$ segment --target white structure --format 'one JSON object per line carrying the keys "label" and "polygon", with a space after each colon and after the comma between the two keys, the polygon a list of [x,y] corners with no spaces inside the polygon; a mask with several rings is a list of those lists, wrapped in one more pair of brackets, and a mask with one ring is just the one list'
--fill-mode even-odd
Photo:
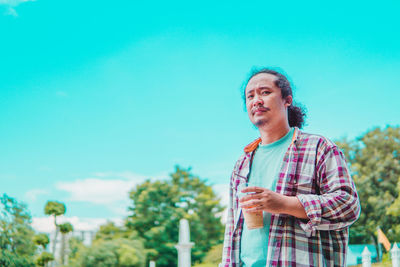
{"label": "white structure", "polygon": [[188,221],[185,219],[181,219],[179,225],[179,242],[175,247],[178,251],[178,267],[190,267],[191,265],[191,247],[195,244],[192,242],[190,242],[190,238],[189,225]]}
{"label": "white structure", "polygon": [[54,267],[62,265],[59,259],[60,259],[62,251],[64,248],[66,253],[64,254],[65,260],[66,263],[68,260],[68,256],[70,252],[69,247],[69,241],[71,237],[76,237],[81,239],[83,243],[87,246],[90,246],[95,236],[95,231],[74,231],[67,234],[63,236],[60,232],[58,233],[55,247],[55,251],[51,251],[53,250],[54,238],[54,231],[48,234],[50,241],[48,245],[47,246],[47,251],[53,253],[55,259],[56,260],[49,263],[49,266]]}
{"label": "white structure", "polygon": [[156,267],[156,265],[154,261],[150,261],[149,263],[149,267]]}
{"label": "white structure", "polygon": [[391,252],[392,266],[395,267],[400,267],[400,250],[395,242],[391,250]]}
{"label": "white structure", "polygon": [[366,245],[362,253],[362,267],[371,267],[371,253],[368,249]]}

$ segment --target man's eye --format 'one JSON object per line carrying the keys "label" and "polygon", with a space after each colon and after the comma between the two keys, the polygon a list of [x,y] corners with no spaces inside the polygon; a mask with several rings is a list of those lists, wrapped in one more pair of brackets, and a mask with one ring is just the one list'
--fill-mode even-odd
{"label": "man's eye", "polygon": [[271,93],[268,91],[263,91],[262,93],[263,95],[267,95]]}
{"label": "man's eye", "polygon": [[248,94],[247,99],[249,99],[253,98],[253,95],[249,95]]}

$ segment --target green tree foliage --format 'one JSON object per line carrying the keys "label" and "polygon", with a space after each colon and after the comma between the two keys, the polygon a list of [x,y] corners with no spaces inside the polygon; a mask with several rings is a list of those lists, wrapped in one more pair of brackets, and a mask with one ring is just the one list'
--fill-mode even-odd
{"label": "green tree foliage", "polygon": [[4,194],[0,199],[0,266],[8,267],[9,266],[34,266],[33,261],[34,261],[33,257],[36,249],[36,247],[33,241],[34,235],[34,231],[30,225],[31,217],[25,205],[17,202],[17,200]]}
{"label": "green tree foliage", "polygon": [[209,250],[209,251],[201,264],[198,264],[193,267],[207,267],[218,266],[218,264],[222,262],[222,256],[223,244],[219,244],[214,246]]}
{"label": "green tree foliage", "polygon": [[91,246],[89,247],[84,246],[81,240],[77,238],[70,238],[70,248],[69,267],[89,267],[96,266],[119,267],[140,267],[145,266],[146,254],[142,239],[138,235],[136,232],[124,227],[118,227],[112,222],[108,222],[101,226],[95,237]]}
{"label": "green tree foliage", "polygon": [[52,254],[48,252],[44,251],[36,258],[35,262],[37,266],[46,266],[47,263],[54,260],[54,258]]}
{"label": "green tree foliage", "polygon": [[86,252],[87,248],[83,243],[81,239],[76,237],[71,237],[69,240],[69,245],[70,251],[68,259],[68,266],[71,267],[82,267],[82,257]]}
{"label": "green tree foliage", "polygon": [[98,242],[116,239],[123,239],[134,240],[139,241],[143,243],[144,241],[138,234],[135,230],[129,229],[124,226],[120,227],[115,225],[113,222],[110,221],[105,224],[100,226],[99,230],[96,234],[94,241],[94,243],[98,243]]}
{"label": "green tree foliage", "polygon": [[56,201],[48,201],[45,206],[45,214],[48,215],[53,215],[54,217],[65,214],[66,210],[66,208],[64,204],[60,202]]}
{"label": "green tree foliage", "polygon": [[148,260],[155,260],[158,267],[177,266],[177,251],[175,246],[178,242],[179,226],[179,220],[185,218],[189,220],[191,240],[196,243],[192,250],[192,261],[195,262],[201,261],[212,246],[222,242],[223,230],[223,226],[217,214],[221,213],[223,208],[219,203],[219,199],[213,191],[211,186],[206,185],[205,181],[191,174],[189,169],[186,170],[176,166],[175,172],[171,174],[171,180],[165,181],[158,181],[152,182],[148,180],[134,188],[130,193],[130,197],[134,204],[129,208],[131,212],[126,224],[129,228],[137,231],[146,241],[145,245],[147,250]]}
{"label": "green tree foliage", "polygon": [[375,244],[377,244],[376,232],[378,225],[385,232],[389,240],[396,241],[400,240],[400,200],[399,196],[400,184],[400,127],[388,127],[384,129],[376,128],[368,132],[353,142],[349,142],[344,140],[336,142],[344,151],[350,166],[360,199],[362,210],[360,218],[350,229],[350,243],[370,243],[372,239]]}
{"label": "green tree foliage", "polygon": [[130,240],[126,238],[116,238],[118,239],[106,240],[96,240],[90,248],[86,249],[82,256],[82,266],[89,267],[145,267],[145,256],[143,244],[140,240]]}
{"label": "green tree foliage", "polygon": [[116,226],[113,222],[110,221],[105,224],[100,226],[100,230],[96,233],[95,240],[109,240],[123,237],[128,238],[132,235],[136,236],[136,234],[132,232],[132,233],[120,227]]}
{"label": "green tree foliage", "polygon": [[71,224],[67,222],[67,223],[60,224],[59,227],[60,231],[62,234],[66,234],[73,231],[73,227],[72,224]]}
{"label": "green tree foliage", "polygon": [[48,235],[43,233],[41,233],[36,235],[35,235],[33,239],[34,243],[39,246],[40,246],[44,249],[46,248],[50,241]]}

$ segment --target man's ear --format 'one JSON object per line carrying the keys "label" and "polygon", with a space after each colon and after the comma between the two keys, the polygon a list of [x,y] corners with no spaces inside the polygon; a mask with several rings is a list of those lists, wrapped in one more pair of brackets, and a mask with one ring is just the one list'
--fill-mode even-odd
{"label": "man's ear", "polygon": [[285,106],[287,107],[291,106],[293,101],[293,97],[290,95],[286,97],[285,100]]}

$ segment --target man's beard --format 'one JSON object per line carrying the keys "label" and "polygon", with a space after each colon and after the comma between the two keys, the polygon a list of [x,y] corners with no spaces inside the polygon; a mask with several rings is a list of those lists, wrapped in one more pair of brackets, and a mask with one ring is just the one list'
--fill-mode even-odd
{"label": "man's beard", "polygon": [[265,119],[262,119],[257,121],[253,124],[256,128],[259,128],[264,126],[269,122]]}

